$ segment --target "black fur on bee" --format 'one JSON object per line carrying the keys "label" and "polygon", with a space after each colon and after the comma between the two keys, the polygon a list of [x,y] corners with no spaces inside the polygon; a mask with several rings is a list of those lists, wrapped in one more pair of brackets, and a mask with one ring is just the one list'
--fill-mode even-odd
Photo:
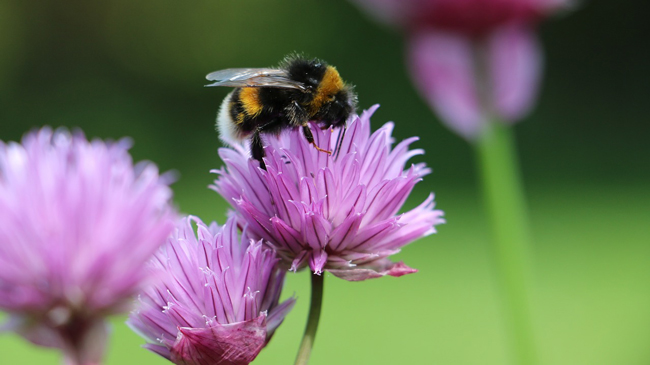
{"label": "black fur on bee", "polygon": [[[217,119],[217,126],[222,140],[227,143],[239,142],[247,138],[251,138],[251,156],[258,160],[263,168],[264,146],[262,135],[277,135],[285,129],[301,127],[306,138],[317,150],[331,154],[331,151],[324,150],[315,144],[309,125],[310,121],[316,122],[323,129],[345,127],[347,120],[355,111],[357,98],[352,87],[342,80],[336,68],[318,59],[308,59],[298,56],[290,56],[282,62],[278,68],[256,68],[228,69],[214,72],[208,75],[207,79],[216,82],[206,86],[230,86],[235,88],[225,99],[221,106]],[[343,138],[339,138],[336,148],[337,151]]]}

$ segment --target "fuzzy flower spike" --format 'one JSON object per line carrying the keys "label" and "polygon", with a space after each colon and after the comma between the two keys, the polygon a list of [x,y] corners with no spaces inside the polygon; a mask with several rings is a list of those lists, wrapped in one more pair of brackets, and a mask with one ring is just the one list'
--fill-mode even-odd
{"label": "fuzzy flower spike", "polygon": [[169,204],[171,193],[167,179],[160,177],[156,166],[150,163],[142,163],[134,167],[128,151],[130,144],[126,139],[112,144],[97,140],[90,142],[80,132],[75,134],[43,128],[39,131],[27,134],[21,144],[0,142],[0,309],[9,312],[9,321],[2,328],[14,330],[36,344],[63,349],[67,364],[95,364],[101,362],[107,335],[104,318],[109,315],[128,311],[148,272],[143,266],[171,232],[176,216]]}
{"label": "fuzzy flower spike", "polygon": [[[199,218],[190,216],[180,222],[166,244],[158,252],[150,263],[150,268],[161,279],[145,291],[140,297],[141,307],[131,315],[128,323],[131,328],[152,342],[145,347],[177,364],[247,365],[256,357],[293,306],[295,300],[289,299],[278,305],[285,271],[278,270],[278,260],[273,251],[263,246],[261,241],[252,241],[244,231],[240,240],[237,233],[237,225],[234,218],[230,218],[222,228],[213,223],[207,227]],[[196,235],[192,224],[196,223]]]}
{"label": "fuzzy flower spike", "polygon": [[[291,269],[295,271],[307,266],[316,274],[326,271],[346,280],[357,281],[389,275],[399,276],[417,271],[401,263],[393,263],[387,258],[412,241],[435,232],[435,225],[443,223],[442,211],[434,210],[433,194],[414,209],[398,214],[414,185],[431,171],[421,162],[405,168],[407,161],[413,156],[423,153],[422,149],[409,150],[408,146],[418,138],[407,139],[391,149],[393,123],[388,123],[371,135],[370,116],[376,111],[377,105],[350,122],[338,155],[329,156],[310,146],[298,131],[287,131],[277,139],[269,137],[265,152],[266,170],[260,168],[257,161],[250,159],[246,147],[222,148],[220,154],[226,167],[214,172],[220,175],[212,187],[231,203],[243,222],[247,223],[250,234],[268,241]],[[317,146],[332,151],[341,131],[323,130],[314,126],[312,130]]]}

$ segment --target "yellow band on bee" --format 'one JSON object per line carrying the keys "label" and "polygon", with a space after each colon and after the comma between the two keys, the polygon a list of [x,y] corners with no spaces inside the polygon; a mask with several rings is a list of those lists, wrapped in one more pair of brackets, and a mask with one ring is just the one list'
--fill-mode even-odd
{"label": "yellow band on bee", "polygon": [[332,99],[336,93],[343,89],[344,84],[337,70],[332,66],[328,65],[321,81],[316,91],[314,98],[310,104],[309,109],[312,116],[316,114],[324,104]]}
{"label": "yellow band on bee", "polygon": [[246,115],[252,117],[256,117],[262,112],[263,106],[260,100],[259,93],[259,88],[247,87],[246,88],[242,88],[239,96],[245,111]]}

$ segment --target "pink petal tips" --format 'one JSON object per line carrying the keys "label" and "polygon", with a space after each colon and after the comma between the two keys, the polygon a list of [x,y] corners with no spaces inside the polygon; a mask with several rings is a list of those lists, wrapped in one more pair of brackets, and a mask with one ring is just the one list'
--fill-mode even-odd
{"label": "pink petal tips", "polygon": [[145,163],[134,167],[128,149],[130,144],[126,139],[112,144],[97,140],[90,142],[80,133],[73,134],[44,128],[25,136],[21,144],[0,142],[0,308],[10,313],[9,327],[36,344],[64,349],[68,363],[100,363],[107,335],[103,319],[109,315],[126,311],[149,273],[143,266],[170,233],[176,217],[169,203],[171,195],[167,179],[160,178],[155,164]]}
{"label": "pink petal tips", "polygon": [[222,227],[212,224],[208,227],[199,218],[189,216],[179,223],[172,235],[150,263],[150,270],[161,278],[145,291],[140,298],[140,308],[133,312],[128,322],[129,326],[152,343],[145,347],[177,364],[202,364],[243,365],[248,364],[258,355],[294,304],[294,299],[278,304],[285,273],[278,269],[278,260],[273,251],[263,246],[262,242],[249,239],[247,233],[243,233],[240,241],[234,217]]}
{"label": "pink petal tips", "polygon": [[[223,148],[219,152],[226,166],[216,172],[219,176],[212,188],[230,202],[251,236],[267,241],[277,252],[286,266],[295,271],[308,266],[316,274],[328,271],[346,280],[356,281],[388,275],[399,276],[416,271],[402,264],[393,264],[387,257],[399,252],[400,248],[417,239],[435,232],[435,226],[444,222],[442,211],[434,209],[433,194],[413,210],[398,213],[417,182],[431,171],[422,162],[406,167],[408,159],[424,151],[407,149],[418,138],[410,138],[393,147],[392,123],[388,123],[372,134],[370,128],[370,118],[377,106],[352,119],[346,132],[339,152],[332,156],[319,152],[309,144],[298,130],[285,132],[278,138],[267,138],[265,152],[266,170],[259,168],[258,161],[250,159],[245,147]],[[318,146],[333,151],[341,130],[322,130],[313,126],[312,133]]]}

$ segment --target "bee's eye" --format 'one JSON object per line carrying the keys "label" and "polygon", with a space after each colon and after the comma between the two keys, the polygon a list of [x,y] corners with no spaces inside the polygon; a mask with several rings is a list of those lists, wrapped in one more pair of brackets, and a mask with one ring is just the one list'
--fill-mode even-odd
{"label": "bee's eye", "polygon": [[328,99],[328,101],[332,102],[336,99],[335,95],[331,95]]}

